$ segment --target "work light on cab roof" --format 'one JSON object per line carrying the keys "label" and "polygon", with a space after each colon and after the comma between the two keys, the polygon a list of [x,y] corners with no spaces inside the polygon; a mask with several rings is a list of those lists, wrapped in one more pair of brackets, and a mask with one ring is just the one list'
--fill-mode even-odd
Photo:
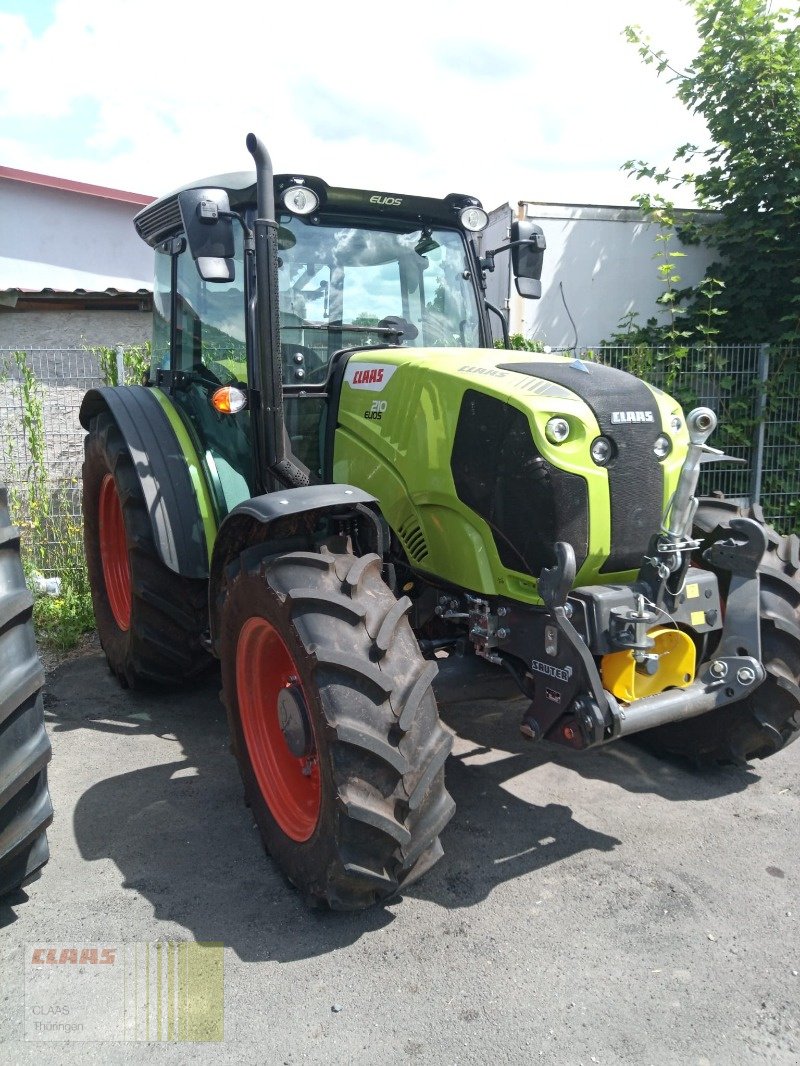
{"label": "work light on cab roof", "polygon": [[460,219],[463,226],[467,231],[477,233],[485,229],[488,224],[488,216],[486,212],[480,208],[469,206],[461,210],[460,215]]}
{"label": "work light on cab roof", "polygon": [[314,212],[319,204],[319,199],[316,193],[305,185],[295,184],[284,190],[281,197],[282,203],[287,210],[296,215],[305,216]]}

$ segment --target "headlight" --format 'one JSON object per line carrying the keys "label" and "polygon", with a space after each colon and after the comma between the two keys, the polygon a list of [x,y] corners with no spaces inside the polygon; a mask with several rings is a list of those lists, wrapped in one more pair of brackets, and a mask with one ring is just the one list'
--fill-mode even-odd
{"label": "headlight", "polygon": [[595,464],[602,466],[607,464],[613,455],[613,444],[608,438],[601,436],[593,441],[590,447],[590,455]]}
{"label": "headlight", "polygon": [[319,203],[317,195],[310,189],[304,186],[292,186],[284,191],[282,195],[282,201],[284,205],[291,213],[299,215],[308,215],[316,209]]}
{"label": "headlight", "polygon": [[471,232],[480,232],[488,225],[488,215],[482,209],[474,207],[466,207],[460,213],[460,219],[462,224],[465,229]]}
{"label": "headlight", "polygon": [[569,438],[570,429],[568,421],[562,417],[554,417],[549,420],[545,427],[545,433],[547,440],[554,444],[561,444]]}
{"label": "headlight", "polygon": [[653,447],[653,451],[658,460],[661,461],[665,459],[670,453],[672,449],[672,444],[668,437],[661,435],[656,440]]}

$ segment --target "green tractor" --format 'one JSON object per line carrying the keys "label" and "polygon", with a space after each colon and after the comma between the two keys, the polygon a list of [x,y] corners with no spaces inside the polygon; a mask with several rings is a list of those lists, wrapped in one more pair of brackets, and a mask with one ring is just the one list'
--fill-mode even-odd
{"label": "green tractor", "polygon": [[432,687],[478,693],[489,672],[495,692],[509,685],[526,696],[521,728],[526,737],[584,750],[644,731],[652,743],[700,761],[761,758],[785,746],[800,731],[800,560],[797,537],[781,538],[755,516],[719,499],[697,505],[696,486],[716,417],[703,407],[686,415],[671,397],[624,372],[570,357],[507,350],[493,348],[484,281],[497,253],[509,249],[520,294],[538,297],[545,239],[533,224],[515,221],[507,246],[478,253],[475,238],[487,221],[478,199],[454,194],[438,199],[332,187],[317,177],[274,173],[267,150],[253,134],[246,139],[256,170],[192,183],[144,208],[134,223],[156,257],[152,370],[141,386],[93,389],[83,400],[85,538],[98,630],[110,667],[123,685],[185,684],[218,658],[232,741],[250,805],[269,853],[310,904],[352,910],[389,897],[418,879],[442,854],[439,836],[454,812],[443,774],[452,739],[440,723]]}

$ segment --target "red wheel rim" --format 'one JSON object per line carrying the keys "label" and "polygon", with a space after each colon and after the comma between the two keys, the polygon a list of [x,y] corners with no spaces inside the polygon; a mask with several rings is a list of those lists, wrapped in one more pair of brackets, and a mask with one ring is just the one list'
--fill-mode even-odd
{"label": "red wheel rim", "polygon": [[106,591],[110,607],[115,621],[120,630],[128,631],[130,625],[131,607],[131,579],[125,525],[121,506],[113,475],[106,474],[101,485],[99,503],[99,546]]}
{"label": "red wheel rim", "polygon": [[295,842],[304,842],[310,838],[318,822],[321,803],[321,783],[315,745],[309,757],[297,757],[288,747],[278,718],[278,699],[283,689],[298,685],[299,671],[288,648],[274,627],[262,617],[250,617],[242,628],[238,640],[236,658],[236,679],[238,703],[243,730],[253,770],[262,795],[281,830]]}

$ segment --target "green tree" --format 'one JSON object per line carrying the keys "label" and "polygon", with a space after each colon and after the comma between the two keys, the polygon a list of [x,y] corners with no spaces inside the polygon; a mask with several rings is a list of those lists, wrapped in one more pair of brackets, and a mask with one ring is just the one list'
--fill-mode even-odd
{"label": "green tree", "polygon": [[[638,177],[694,189],[698,205],[717,212],[714,218],[683,237],[709,243],[720,256],[709,268],[709,278],[715,279],[714,304],[723,315],[713,324],[719,340],[746,342],[797,340],[800,335],[800,48],[799,5],[773,11],[770,0],[687,0],[695,14],[701,48],[686,71],[675,70],[665,53],[654,49],[639,27],[629,25],[624,32],[637,47],[643,60],[671,78],[678,98],[706,122],[711,147],[684,144],[675,151],[674,161],[684,169],[659,172],[642,160],[631,160],[623,166]],[[696,331],[704,319],[709,329],[707,280],[692,295],[688,322]]]}

